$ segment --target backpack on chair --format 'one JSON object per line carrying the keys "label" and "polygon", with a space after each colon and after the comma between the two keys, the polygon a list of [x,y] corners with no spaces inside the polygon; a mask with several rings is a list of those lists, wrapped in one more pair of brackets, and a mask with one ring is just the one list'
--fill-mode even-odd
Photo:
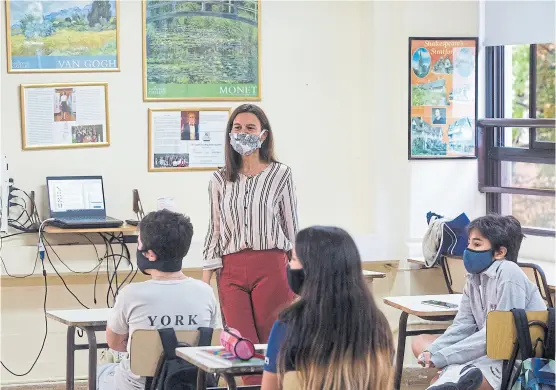
{"label": "backpack on chair", "polygon": [[[525,310],[521,309],[512,309],[516,326],[518,345],[522,361],[513,383],[511,390],[555,390],[555,385],[555,313],[553,308],[549,308],[548,322],[546,328],[544,323],[536,321],[528,321]],[[538,339],[532,344],[529,328],[531,326],[542,326],[545,330],[545,335],[544,340]],[[542,357],[536,357],[536,350],[539,342],[542,342],[543,352]]]}
{"label": "backpack on chair", "polygon": [[[197,382],[198,368],[186,361],[176,356],[175,349],[178,347],[192,347],[185,343],[179,343],[173,328],[158,329],[158,331],[163,348],[163,352],[159,360],[154,377],[148,378],[145,389],[156,390],[195,390]],[[213,328],[199,327],[199,341],[197,346],[210,346],[212,341]],[[207,378],[206,382],[208,387],[215,387],[216,385],[213,375],[206,374]]]}

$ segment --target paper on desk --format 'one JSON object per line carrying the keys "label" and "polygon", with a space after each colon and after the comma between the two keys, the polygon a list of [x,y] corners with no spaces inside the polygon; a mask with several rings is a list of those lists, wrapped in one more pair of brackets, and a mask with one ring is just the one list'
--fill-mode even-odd
{"label": "paper on desk", "polygon": [[174,199],[169,197],[161,197],[157,198],[157,210],[161,210],[166,209],[173,212],[176,212],[176,207]]}

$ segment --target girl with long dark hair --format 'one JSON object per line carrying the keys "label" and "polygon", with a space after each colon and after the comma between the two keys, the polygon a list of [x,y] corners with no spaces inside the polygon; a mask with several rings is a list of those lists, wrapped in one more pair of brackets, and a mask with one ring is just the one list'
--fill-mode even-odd
{"label": "girl with long dark hair", "polygon": [[335,227],[314,226],[300,231],[296,238],[292,259],[288,266],[288,280],[292,289],[300,297],[280,314],[272,329],[268,344],[266,364],[262,384],[262,390],[280,390],[284,374],[289,371],[297,371],[301,390],[388,390],[392,388],[392,360],[394,352],[391,330],[385,316],[377,307],[363,277],[359,252],[351,236],[342,229]]}

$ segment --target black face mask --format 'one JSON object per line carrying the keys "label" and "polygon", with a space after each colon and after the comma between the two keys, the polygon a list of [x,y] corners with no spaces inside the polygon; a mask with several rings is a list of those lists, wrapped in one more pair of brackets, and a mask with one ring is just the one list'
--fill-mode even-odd
{"label": "black face mask", "polygon": [[288,263],[287,268],[287,279],[291,290],[297,295],[299,295],[305,279],[305,273],[304,269],[292,269]]}
{"label": "black face mask", "polygon": [[158,270],[162,272],[176,272],[182,270],[182,261],[181,259],[174,261],[161,261],[159,258],[155,261],[151,261],[142,253],[148,251],[148,249],[137,249],[136,257],[138,269],[145,275],[150,275],[150,273],[145,270],[154,269]]}

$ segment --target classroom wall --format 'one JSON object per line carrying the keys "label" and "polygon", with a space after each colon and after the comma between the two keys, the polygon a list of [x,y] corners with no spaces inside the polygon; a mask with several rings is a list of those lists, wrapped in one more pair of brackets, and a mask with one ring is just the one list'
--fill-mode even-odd
{"label": "classroom wall", "polygon": [[[342,226],[356,237],[366,268],[387,272],[387,278],[374,282],[375,299],[380,303],[384,296],[445,292],[444,282],[438,270],[412,270],[405,260],[409,253],[420,253],[420,240],[426,228],[425,215],[429,209],[449,216],[464,211],[472,218],[484,213],[484,198],[476,189],[477,161],[407,161],[407,48],[409,36],[476,36],[478,32],[478,1],[425,2],[421,1],[264,1],[262,12],[262,105],[269,115],[276,137],[276,146],[279,159],[292,167],[297,188],[301,225],[330,224]],[[124,219],[131,217],[131,190],[138,187],[146,211],[155,209],[157,196],[173,196],[179,210],[191,216],[196,234],[184,266],[194,268],[200,266],[200,255],[208,218],[207,185],[211,172],[147,173],[147,107],[236,106],[228,103],[142,103],[141,79],[141,3],[135,0],[121,2],[120,23],[121,73],[36,75],[1,74],[2,150],[10,160],[10,173],[19,188],[38,191],[40,206],[45,217],[44,184],[46,175],[103,174],[105,181],[108,215]],[[18,86],[22,83],[76,82],[106,80],[109,84],[112,145],[108,148],[44,151],[22,151],[19,119]],[[27,369],[39,348],[43,334],[42,301],[44,290],[41,286],[26,286],[22,283],[1,288],[2,312],[1,359],[17,372]],[[64,379],[65,328],[49,321],[49,336],[42,356],[31,374],[23,378],[16,378],[2,371],[1,384]],[[2,255],[10,272],[24,273],[32,268],[37,238],[33,236],[4,242]],[[91,269],[91,245],[57,245],[55,250],[77,270]],[[61,285],[50,285],[47,308],[77,308],[78,304]],[[86,304],[92,305],[92,283],[69,285]],[[76,374],[86,375],[86,353],[79,352]],[[395,331],[399,315],[396,310],[386,309],[387,316]],[[5,43],[3,39],[0,62],[5,67]],[[98,296],[104,296],[106,285],[100,285]]]}

